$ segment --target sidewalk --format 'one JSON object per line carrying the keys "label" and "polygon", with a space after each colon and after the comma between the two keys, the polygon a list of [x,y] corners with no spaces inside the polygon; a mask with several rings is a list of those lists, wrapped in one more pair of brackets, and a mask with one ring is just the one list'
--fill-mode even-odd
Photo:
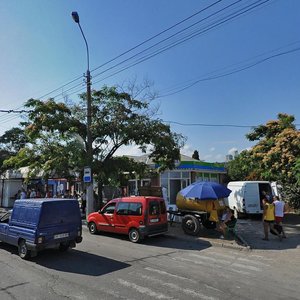
{"label": "sidewalk", "polygon": [[181,227],[181,223],[177,223],[173,222],[172,226],[169,224],[169,231],[166,235],[173,237],[182,239],[186,240],[202,242],[209,243],[213,246],[228,248],[239,250],[248,250],[250,249],[238,232],[236,236],[231,236],[230,238],[220,239],[221,233],[213,229],[202,228],[198,236],[193,236],[185,234]]}
{"label": "sidewalk", "polygon": [[264,238],[263,224],[261,220],[245,219],[246,220],[240,219],[238,221],[238,231],[239,235],[243,238],[251,249],[270,250],[279,250],[296,249],[300,249],[300,216],[295,214],[287,214],[284,218],[283,227],[287,237],[280,242],[278,237],[269,233],[269,241],[262,240],[263,236]]}

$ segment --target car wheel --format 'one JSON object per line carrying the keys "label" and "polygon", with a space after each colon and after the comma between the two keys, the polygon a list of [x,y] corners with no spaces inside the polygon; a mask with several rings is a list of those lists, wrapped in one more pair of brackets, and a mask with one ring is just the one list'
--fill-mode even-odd
{"label": "car wheel", "polygon": [[22,259],[26,259],[30,256],[30,252],[27,247],[26,242],[26,241],[22,239],[22,240],[19,241],[18,247],[18,251],[19,255]]}
{"label": "car wheel", "polygon": [[182,227],[184,232],[189,235],[194,235],[194,236],[198,235],[198,234],[200,230],[201,229],[199,220],[194,216],[190,215],[185,215],[182,221]]}
{"label": "car wheel", "polygon": [[141,241],[142,240],[141,236],[139,232],[136,228],[134,228],[130,230],[129,233],[129,240],[134,243],[137,243]]}
{"label": "car wheel", "polygon": [[91,234],[96,234],[98,231],[95,223],[94,222],[90,222],[88,225],[89,230]]}

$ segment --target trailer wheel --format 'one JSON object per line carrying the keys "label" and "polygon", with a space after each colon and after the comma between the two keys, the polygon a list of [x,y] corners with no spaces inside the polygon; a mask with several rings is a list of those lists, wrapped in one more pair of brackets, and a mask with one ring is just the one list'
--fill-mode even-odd
{"label": "trailer wheel", "polygon": [[197,236],[200,230],[201,229],[199,220],[194,216],[192,215],[187,215],[183,217],[182,221],[182,225],[183,231],[187,234]]}

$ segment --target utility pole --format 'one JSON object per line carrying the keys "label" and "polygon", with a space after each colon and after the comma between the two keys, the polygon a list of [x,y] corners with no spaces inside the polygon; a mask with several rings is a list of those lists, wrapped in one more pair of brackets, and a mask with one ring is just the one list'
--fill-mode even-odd
{"label": "utility pole", "polygon": [[87,215],[94,211],[94,204],[93,181],[93,171],[92,167],[93,161],[92,137],[91,132],[92,116],[91,97],[91,80],[89,64],[89,51],[88,44],[80,24],[79,20],[79,16],[77,12],[72,12],[72,18],[78,25],[85,42],[87,54],[87,66],[86,79],[86,83],[87,91],[86,89],[87,99],[87,156],[88,166],[84,169],[89,171],[89,176],[84,176],[84,181],[87,187],[86,192],[86,199],[87,203],[86,210],[86,215]]}

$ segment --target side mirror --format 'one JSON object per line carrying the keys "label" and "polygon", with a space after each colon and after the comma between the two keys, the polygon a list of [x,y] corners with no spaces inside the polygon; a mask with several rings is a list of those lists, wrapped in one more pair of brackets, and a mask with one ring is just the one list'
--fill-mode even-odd
{"label": "side mirror", "polygon": [[99,212],[97,213],[102,214],[102,211],[100,210],[97,211]]}

